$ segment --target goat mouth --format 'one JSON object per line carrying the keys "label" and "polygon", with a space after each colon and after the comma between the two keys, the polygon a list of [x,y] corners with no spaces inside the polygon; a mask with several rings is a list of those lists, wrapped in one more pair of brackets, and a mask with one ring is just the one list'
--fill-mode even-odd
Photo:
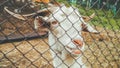
{"label": "goat mouth", "polygon": [[66,50],[70,53],[72,54],[70,55],[77,56],[81,54],[81,50],[78,48],[72,48],[68,46],[66,46]]}

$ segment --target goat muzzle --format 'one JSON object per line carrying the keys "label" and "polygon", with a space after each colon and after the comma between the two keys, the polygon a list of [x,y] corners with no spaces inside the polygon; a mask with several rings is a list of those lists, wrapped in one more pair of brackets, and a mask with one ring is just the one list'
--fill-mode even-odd
{"label": "goat muzzle", "polygon": [[83,42],[81,40],[77,39],[76,39],[74,40],[73,41],[73,42],[76,46],[81,48],[83,46]]}
{"label": "goat muzzle", "polygon": [[67,47],[70,52],[75,55],[77,55],[81,54],[81,49],[83,46],[83,42],[82,41],[78,39],[74,39],[72,42],[76,45],[76,48],[72,48],[68,46]]}

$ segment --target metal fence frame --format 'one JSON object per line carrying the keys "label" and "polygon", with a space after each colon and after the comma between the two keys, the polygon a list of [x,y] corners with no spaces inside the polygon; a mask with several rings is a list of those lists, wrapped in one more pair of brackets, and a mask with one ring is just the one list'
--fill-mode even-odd
{"label": "metal fence frame", "polygon": [[[1,1],[2,1],[0,4],[0,12],[1,12],[0,17],[0,53],[0,68],[53,68],[52,60],[55,59],[50,57],[51,56],[49,52],[50,48],[48,45],[47,38],[48,33],[47,33],[44,35],[40,35],[38,31],[34,29],[33,24],[33,22],[31,25],[31,23],[34,18],[34,16],[31,16],[26,19],[33,19],[31,20],[24,20],[26,21],[19,20],[15,18],[11,15],[10,15],[3,10],[1,10],[2,9],[6,6],[10,5],[9,0]],[[86,55],[85,53],[83,57],[85,60],[85,64],[91,68],[119,68],[120,66],[119,61],[120,63],[120,51],[119,46],[120,42],[119,29],[118,31],[112,30],[111,31],[104,28],[103,32],[106,32],[104,36],[103,35],[99,35],[95,36],[94,34],[87,33],[85,38],[85,40],[88,35],[94,42],[93,41],[92,46],[90,42],[86,42],[87,47],[85,47],[89,50],[86,50]],[[27,29],[27,28],[33,31],[29,35],[29,33],[25,35],[22,31],[21,33],[22,30]],[[10,29],[9,32],[12,32],[7,34],[6,34],[4,30],[8,30],[6,29]],[[97,42],[96,39],[93,37],[100,37],[100,39],[97,39]],[[25,4],[19,9],[24,8]],[[14,34],[16,31],[18,35],[14,35]],[[29,48],[27,49],[24,52],[24,48]],[[109,35],[111,33],[113,33],[113,36]],[[22,26],[27,27],[25,28],[21,28]],[[43,46],[43,50],[44,49],[46,50],[41,51]],[[114,59],[108,59],[112,57]],[[118,24],[120,23],[119,22],[115,22]],[[30,27],[28,27],[24,26],[26,25]],[[100,46],[100,45],[104,45],[105,46]],[[20,24],[18,23],[16,22],[20,22]],[[112,40],[116,40],[115,42]],[[112,52],[116,52],[115,54]],[[115,26],[110,25],[113,27]],[[105,41],[108,40],[109,42]],[[54,3],[55,0],[53,0]],[[111,32],[109,33],[108,31],[109,31]],[[87,41],[89,39],[88,37]],[[28,3],[30,2],[25,2]],[[15,25],[18,24],[17,26]],[[32,41],[35,40],[37,41]],[[42,45],[47,45],[45,46]],[[96,48],[98,49],[93,49]],[[99,53],[101,54],[96,54]],[[94,10],[96,10],[95,8]],[[8,24],[6,24],[7,22]],[[9,24],[9,26],[7,25]],[[110,48],[109,46],[110,44]],[[46,54],[47,52],[47,56]],[[25,23],[22,23],[23,22]],[[19,25],[21,26],[18,26]],[[120,27],[119,25],[118,26]],[[13,27],[15,28],[12,28]],[[34,40],[31,40],[32,39]],[[98,42],[99,41],[101,42]],[[24,47],[21,47],[22,46]],[[28,46],[30,47],[27,47]],[[116,47],[117,46],[119,47]],[[101,48],[102,47],[104,48]],[[89,52],[91,53],[88,53]],[[49,57],[51,58],[48,58]],[[43,61],[40,61],[41,60]],[[95,61],[92,61],[93,60]],[[24,65],[26,66],[23,66]]]}

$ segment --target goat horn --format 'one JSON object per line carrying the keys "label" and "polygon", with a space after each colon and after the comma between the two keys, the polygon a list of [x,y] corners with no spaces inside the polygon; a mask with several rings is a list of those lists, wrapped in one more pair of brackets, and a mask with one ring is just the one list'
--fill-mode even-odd
{"label": "goat horn", "polygon": [[94,13],[90,16],[89,16],[91,19],[95,17],[95,13]]}
{"label": "goat horn", "polygon": [[26,20],[25,17],[19,14],[14,13],[7,9],[9,7],[4,7],[4,10],[10,14],[10,15],[14,16],[14,17],[22,20]]}
{"label": "goat horn", "polygon": [[4,7],[5,12],[6,11],[11,15],[18,19],[25,20],[27,20],[25,18],[29,16],[36,15],[34,14],[46,11],[50,12],[54,11],[54,10],[56,7],[55,8],[51,7],[53,8],[42,9],[44,10],[39,10],[33,13],[29,14],[22,15],[20,14],[15,13],[7,9],[9,7]]}
{"label": "goat horn", "polygon": [[85,22],[87,22],[94,18],[95,17],[95,13],[91,14],[93,15],[87,16],[82,16],[82,18],[83,18]]}
{"label": "goat horn", "polygon": [[33,13],[29,14],[22,15],[22,16],[26,17],[34,15],[37,13],[45,12],[47,12],[45,11],[52,12],[57,8],[59,7],[52,6],[52,7],[47,8],[40,10],[37,11]]}

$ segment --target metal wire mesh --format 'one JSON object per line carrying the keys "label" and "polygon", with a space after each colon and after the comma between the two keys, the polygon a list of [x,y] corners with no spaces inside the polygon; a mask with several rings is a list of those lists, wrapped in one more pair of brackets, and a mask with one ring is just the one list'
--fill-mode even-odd
{"label": "metal wire mesh", "polygon": [[[49,46],[48,39],[48,33],[49,35],[47,28],[39,27],[39,29],[37,31],[34,27],[34,21],[36,16],[41,16],[45,17],[47,15],[44,13],[40,13],[36,11],[44,9],[46,8],[47,10],[49,6],[47,4],[41,3],[37,3],[37,6],[33,6],[32,1],[22,0],[19,1],[15,0],[0,0],[0,68],[54,68],[53,63],[53,59],[56,57],[52,57],[50,51],[52,48],[53,47]],[[87,68],[120,68],[120,18],[119,20],[120,7],[115,5],[119,5],[120,1],[118,0],[114,0],[115,2],[116,3],[112,4],[114,7],[114,4],[116,9],[115,14],[114,14],[111,9],[106,10],[106,5],[101,5],[100,3],[100,7],[96,8],[95,6],[95,8],[92,6],[98,5],[98,0],[95,1],[90,4],[88,8],[88,5],[82,5],[82,1],[84,0],[79,0],[76,2],[81,2],[74,5],[75,6],[76,6],[82,15],[84,15],[88,16],[93,13],[96,13],[96,15],[90,22],[91,25],[94,25],[95,29],[101,33],[97,34],[93,34],[89,32],[86,32],[82,31],[82,36],[84,40],[85,44],[85,50],[82,55],[83,65],[80,65],[80,68],[85,65],[86,67]],[[12,15],[5,11],[5,7],[6,7],[11,11],[17,14],[20,14],[23,18],[25,14],[35,13],[36,14],[26,17],[25,16],[25,20],[21,20],[14,17],[15,14]],[[62,1],[62,3],[66,3],[70,5],[68,6],[73,6],[73,4],[71,4],[67,1]],[[71,66],[67,66],[67,64],[65,64],[65,61],[61,61],[68,67],[65,68],[72,68]],[[52,4],[57,2],[57,0],[52,0],[51,3]],[[66,34],[68,32],[64,30]],[[59,68],[61,64],[57,66]],[[73,58],[76,60],[78,59]],[[59,36],[58,40],[60,38]],[[107,0],[109,1],[111,0]]]}

